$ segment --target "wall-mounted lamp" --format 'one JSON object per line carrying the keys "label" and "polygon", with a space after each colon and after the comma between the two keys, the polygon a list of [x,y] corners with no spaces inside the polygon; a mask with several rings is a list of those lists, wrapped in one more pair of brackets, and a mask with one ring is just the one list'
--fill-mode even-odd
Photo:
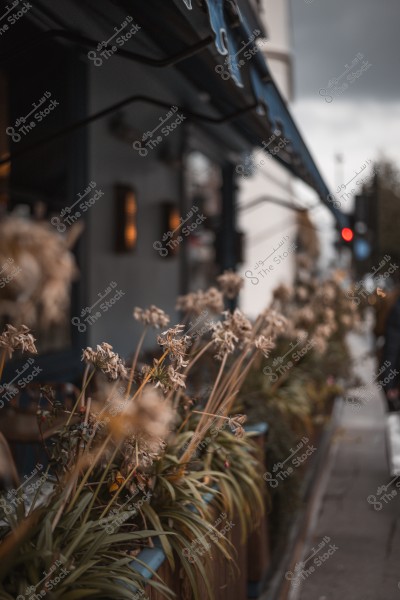
{"label": "wall-mounted lamp", "polygon": [[121,253],[132,252],[136,249],[137,241],[137,203],[136,194],[132,187],[121,185],[115,185],[115,192],[116,218],[116,244],[115,242],[116,251]]}
{"label": "wall-mounted lamp", "polygon": [[173,256],[177,254],[179,250],[179,243],[178,238],[180,225],[181,227],[180,213],[177,205],[171,202],[162,202],[162,234],[164,237],[167,232],[174,232],[171,237],[167,237],[164,243],[168,243],[168,256]]}

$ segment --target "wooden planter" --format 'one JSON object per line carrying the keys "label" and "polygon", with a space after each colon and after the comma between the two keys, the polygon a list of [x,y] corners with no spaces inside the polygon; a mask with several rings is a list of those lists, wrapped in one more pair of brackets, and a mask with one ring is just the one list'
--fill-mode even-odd
{"label": "wooden planter", "polygon": [[[264,514],[255,530],[243,542],[243,533],[239,517],[231,519],[235,525],[227,535],[236,551],[233,561],[228,561],[222,556],[214,554],[214,559],[208,562],[208,575],[216,600],[244,600],[258,597],[261,592],[267,571],[270,563],[267,518]],[[42,447],[36,412],[39,405],[27,394],[21,394],[9,406],[4,408],[0,425],[0,430],[4,432],[12,449],[20,474],[29,473],[37,462],[46,460]],[[149,569],[134,560],[130,566],[149,580],[155,571],[161,578],[175,593],[179,600],[191,600],[192,592],[183,568],[176,556],[176,570],[172,572],[160,543],[155,542],[155,548],[146,548],[139,554],[139,558]],[[245,428],[265,454],[265,443],[268,426],[263,423]],[[76,390],[73,386],[61,384],[56,389],[64,404],[72,405],[76,397]],[[147,585],[145,594],[151,600],[162,600],[162,595]],[[203,580],[198,580],[198,586],[205,599],[207,594]],[[144,596],[132,588],[132,600],[141,600]],[[39,391],[40,383],[30,386],[36,395]],[[260,469],[260,481],[267,468],[264,464]]]}
{"label": "wooden planter", "polygon": [[[257,528],[250,534],[247,544],[247,572],[248,584],[247,597],[250,599],[259,597],[263,590],[265,581],[270,567],[270,545],[267,509],[266,509]],[[265,459],[266,438],[268,430],[268,426],[265,422],[256,425],[247,427],[246,430],[251,433],[254,440],[260,448],[264,457],[263,470],[260,474],[261,479],[267,470]]]}
{"label": "wooden planter", "polygon": [[[268,527],[267,517],[264,513],[257,528],[243,541],[243,532],[238,518],[231,519],[235,525],[227,534],[236,551],[235,561],[236,567],[219,554],[207,563],[207,572],[216,600],[245,600],[258,597],[262,591],[270,563]],[[191,589],[183,568],[176,556],[176,570],[172,571],[159,542],[155,543],[156,548],[143,550],[137,558],[149,567],[148,569],[134,560],[131,565],[134,569],[147,579],[152,577],[152,571],[156,572],[161,578],[175,593],[179,600],[192,600],[193,596]],[[268,428],[267,424],[260,424],[247,428],[260,448],[265,450],[265,438]],[[146,586],[145,595],[151,600],[162,600],[163,596],[150,586]],[[202,597],[207,598],[207,593],[204,583],[199,579],[198,584]],[[143,596],[133,593],[132,598],[136,600],[140,600]],[[260,471],[260,479],[266,470],[265,464]]]}
{"label": "wooden planter", "polygon": [[[207,574],[216,600],[247,600],[247,544],[241,541],[242,528],[238,525],[232,529],[228,538],[234,546],[237,553],[235,560],[238,569],[234,567],[233,563],[228,563],[223,556],[214,554],[214,560],[209,560]],[[170,589],[174,591],[178,600],[192,600],[193,596],[189,581],[177,556],[175,558],[177,566],[175,572],[172,571],[161,548],[147,549],[139,555],[140,560],[146,562],[161,578]],[[150,600],[163,600],[163,595],[148,585],[145,591],[146,597]],[[202,579],[198,578],[197,583],[202,597],[207,598],[207,592],[206,587]],[[151,579],[151,571],[138,567],[136,562],[134,569]],[[238,523],[237,519],[232,522]]]}

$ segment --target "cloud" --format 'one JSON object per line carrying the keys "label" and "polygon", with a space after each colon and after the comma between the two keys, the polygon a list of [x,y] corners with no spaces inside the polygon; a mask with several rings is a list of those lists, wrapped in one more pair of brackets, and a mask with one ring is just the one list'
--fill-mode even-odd
{"label": "cloud", "polygon": [[358,52],[362,53],[372,66],[358,80],[353,83],[345,93],[349,99],[357,102],[360,98],[379,101],[393,101],[400,98],[400,79],[398,75],[398,57],[400,53],[400,37],[398,31],[400,16],[400,4],[398,0],[314,0],[309,4],[304,0],[292,0],[293,43],[294,48],[295,89],[297,97],[318,97],[318,90],[326,86],[329,80],[343,73],[346,64],[350,65]]}
{"label": "cloud", "polygon": [[[388,158],[400,165],[400,102],[387,102],[383,105],[373,101],[353,102],[349,99],[327,104],[321,98],[315,99],[303,98],[292,104],[292,111],[298,123],[309,148],[324,178],[331,189],[349,180],[353,172],[366,160],[376,160],[382,157]],[[342,173],[335,173],[334,156],[339,153],[343,154],[344,159]]]}

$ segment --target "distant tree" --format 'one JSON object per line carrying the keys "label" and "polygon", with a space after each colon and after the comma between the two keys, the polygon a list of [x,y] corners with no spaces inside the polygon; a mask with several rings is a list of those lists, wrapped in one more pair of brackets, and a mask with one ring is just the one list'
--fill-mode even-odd
{"label": "distant tree", "polygon": [[400,172],[396,165],[387,159],[381,159],[375,163],[374,168],[375,175],[366,182],[363,187],[362,193],[371,198],[374,212],[374,224],[376,238],[375,249],[375,254],[378,259],[387,253],[394,259],[399,259],[400,253]]}

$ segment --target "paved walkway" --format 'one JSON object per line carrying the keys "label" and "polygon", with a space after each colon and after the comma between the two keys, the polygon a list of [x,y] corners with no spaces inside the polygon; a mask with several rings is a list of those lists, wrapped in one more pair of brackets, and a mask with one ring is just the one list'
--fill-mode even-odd
{"label": "paved walkway", "polygon": [[[305,564],[300,572],[299,585],[292,587],[287,600],[400,600],[400,479],[396,479],[388,489],[377,492],[379,487],[389,483],[389,476],[384,435],[385,423],[384,398],[370,383],[365,387],[367,402],[358,409],[345,403],[340,418],[339,427],[334,435],[329,460],[318,491],[315,509],[301,560]],[[378,373],[373,359],[363,359],[358,372],[365,382],[371,380]],[[355,357],[368,350],[369,336],[352,336],[351,343]],[[390,491],[397,489],[395,483],[399,484],[397,496]]]}

